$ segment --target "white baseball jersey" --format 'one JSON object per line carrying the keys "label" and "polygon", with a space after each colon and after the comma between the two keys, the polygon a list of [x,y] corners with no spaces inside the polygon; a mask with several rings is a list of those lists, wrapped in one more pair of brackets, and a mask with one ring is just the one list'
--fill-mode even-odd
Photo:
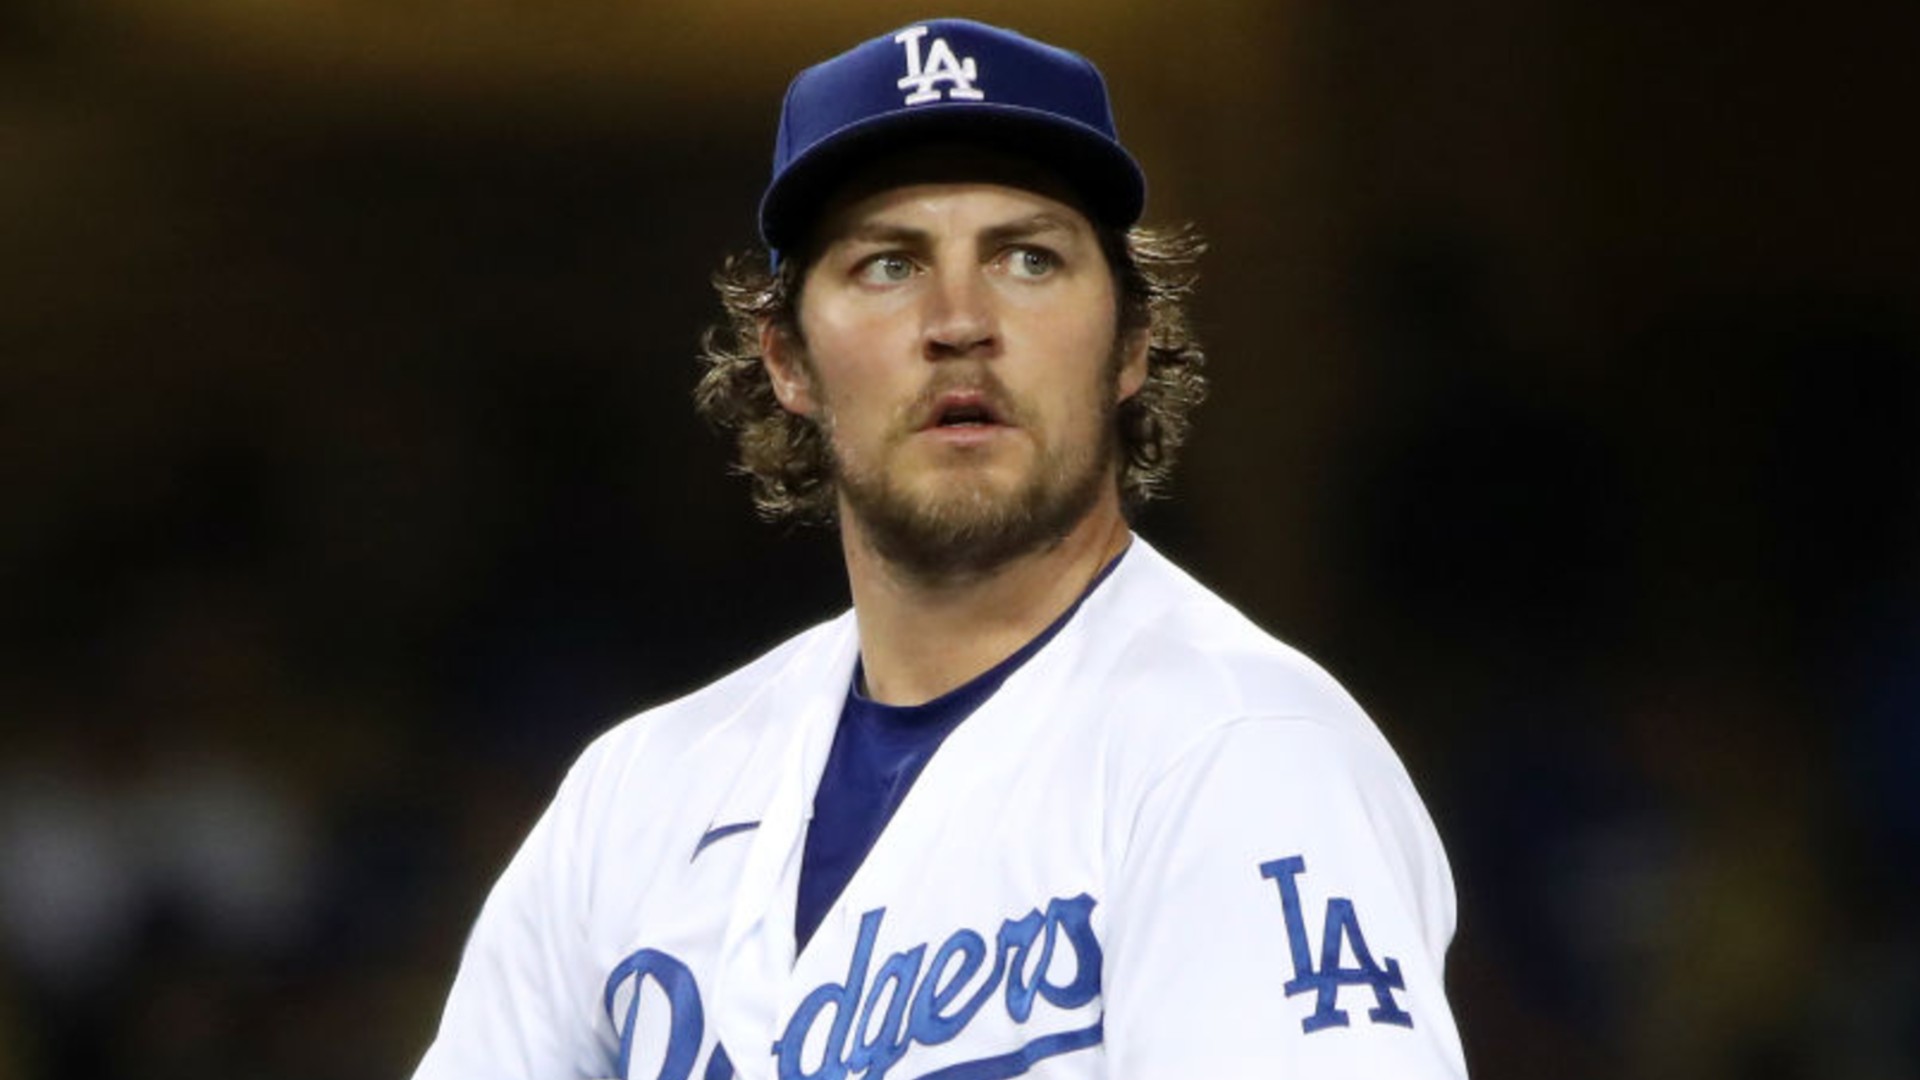
{"label": "white baseball jersey", "polygon": [[857,654],[853,613],[804,633],[710,687],[617,725],[583,754],[483,907],[419,1080],[919,1078],[1423,1078],[1464,1076],[1462,1052],[1441,979],[1455,914],[1450,870],[1430,819],[1395,754],[1350,696],[1317,665],[1274,640],[1138,539],[1067,624],[941,745],[803,951],[795,952],[794,903],[808,816]]}

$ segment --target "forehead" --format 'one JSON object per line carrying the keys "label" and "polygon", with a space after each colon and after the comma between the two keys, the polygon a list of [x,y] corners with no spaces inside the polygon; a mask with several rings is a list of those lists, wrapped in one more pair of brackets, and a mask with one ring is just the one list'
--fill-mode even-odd
{"label": "forehead", "polygon": [[1033,161],[988,148],[963,144],[940,143],[912,148],[871,160],[850,173],[823,203],[809,231],[808,250],[816,252],[862,222],[933,195],[974,194],[991,197],[991,205],[1004,204],[1008,214],[1030,214],[1042,210],[1091,236],[1095,232],[1080,197],[1057,173]]}

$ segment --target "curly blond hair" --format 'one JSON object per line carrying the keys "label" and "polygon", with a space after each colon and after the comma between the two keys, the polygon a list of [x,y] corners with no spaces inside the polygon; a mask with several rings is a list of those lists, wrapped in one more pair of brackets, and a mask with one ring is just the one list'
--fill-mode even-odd
{"label": "curly blond hair", "polygon": [[[760,332],[763,322],[799,341],[798,302],[807,260],[786,257],[775,268],[764,249],[728,258],[713,279],[727,318],[702,334],[700,358],[703,370],[694,394],[697,413],[717,428],[735,436],[738,470],[751,478],[753,504],[764,519],[832,522],[836,508],[830,448],[823,432],[810,419],[787,412],[779,403],[763,363]],[[1165,491],[1179,450],[1189,433],[1191,412],[1205,398],[1204,352],[1190,326],[1184,306],[1197,280],[1194,267],[1206,244],[1192,227],[1165,229],[1137,226],[1126,230],[1099,228],[1101,245],[1119,286],[1119,333],[1148,332],[1148,375],[1140,391],[1117,407],[1116,436],[1121,453],[1119,483],[1123,504],[1129,512]]]}

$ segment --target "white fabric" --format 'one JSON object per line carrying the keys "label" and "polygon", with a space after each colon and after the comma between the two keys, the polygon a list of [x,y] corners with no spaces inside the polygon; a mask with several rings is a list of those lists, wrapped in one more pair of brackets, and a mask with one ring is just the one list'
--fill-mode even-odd
{"label": "white fabric", "polygon": [[[940,747],[803,953],[794,956],[793,909],[807,817],[857,651],[852,612],[803,634],[708,688],[619,724],[587,749],[489,897],[470,939],[439,1030],[415,1080],[714,1079],[729,1075],[771,1077],[1307,1078],[1458,1077],[1466,1073],[1441,974],[1455,918],[1451,876],[1435,830],[1395,754],[1359,707],[1324,670],[1261,631],[1138,539],[1068,624]],[[755,822],[705,844],[709,830]]]}

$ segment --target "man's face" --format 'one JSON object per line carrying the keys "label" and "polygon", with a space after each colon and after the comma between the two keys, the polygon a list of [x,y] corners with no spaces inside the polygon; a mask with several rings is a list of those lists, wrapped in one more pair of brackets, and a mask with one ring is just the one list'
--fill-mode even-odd
{"label": "man's face", "polygon": [[893,185],[872,185],[828,208],[817,231],[798,312],[802,340],[768,349],[769,367],[784,406],[821,424],[833,452],[843,520],[891,562],[927,577],[945,578],[979,572],[1055,542],[1099,506],[1119,513],[1114,475],[1114,409],[1145,379],[1145,342],[1117,340],[1116,287],[1093,226],[1079,210],[1041,185],[984,180],[919,179]]}

